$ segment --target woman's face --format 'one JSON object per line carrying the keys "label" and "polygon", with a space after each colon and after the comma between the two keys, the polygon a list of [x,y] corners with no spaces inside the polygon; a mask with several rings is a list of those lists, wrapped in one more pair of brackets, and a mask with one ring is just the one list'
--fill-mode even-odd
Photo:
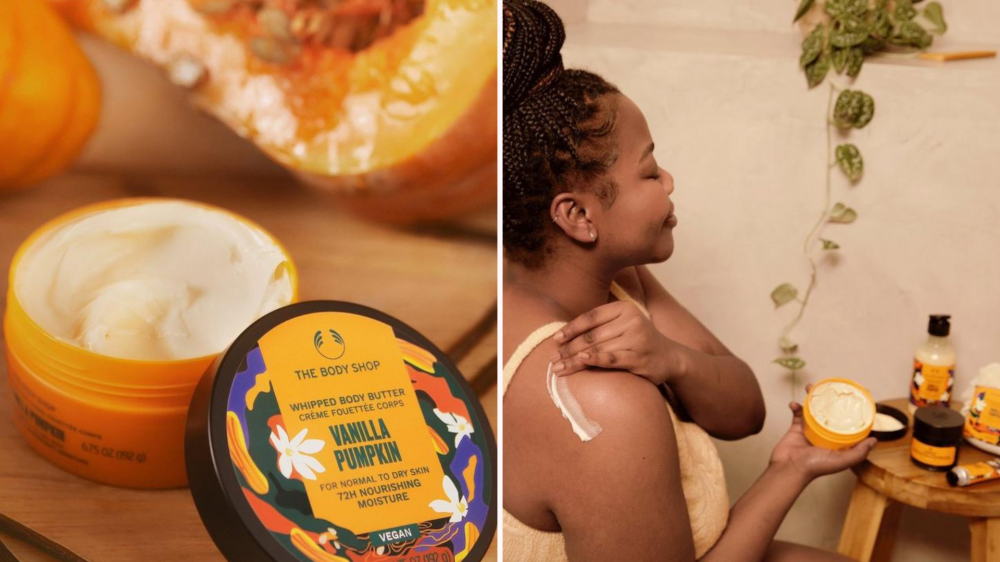
{"label": "woman's face", "polygon": [[672,231],[677,224],[670,195],[674,189],[673,177],[658,164],[653,154],[653,142],[645,117],[635,103],[623,95],[618,94],[618,119],[615,133],[620,155],[607,172],[618,186],[617,198],[611,206],[602,210],[595,223],[599,233],[598,244],[603,244],[611,254],[629,264],[661,262],[669,258],[674,250]]}

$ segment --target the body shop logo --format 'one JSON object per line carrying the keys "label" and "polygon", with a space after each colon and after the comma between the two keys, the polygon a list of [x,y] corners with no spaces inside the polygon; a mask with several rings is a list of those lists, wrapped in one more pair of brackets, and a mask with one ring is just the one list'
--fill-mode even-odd
{"label": "the body shop logo", "polygon": [[341,335],[332,328],[327,330],[318,330],[314,336],[314,344],[318,353],[324,357],[331,360],[336,360],[342,357],[346,351],[346,345]]}

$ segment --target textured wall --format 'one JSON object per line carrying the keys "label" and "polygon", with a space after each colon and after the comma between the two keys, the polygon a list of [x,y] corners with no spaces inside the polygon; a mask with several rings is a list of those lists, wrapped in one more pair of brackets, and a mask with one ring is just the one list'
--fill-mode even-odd
{"label": "textured wall", "polygon": [[[562,0],[555,3],[560,10],[564,4],[573,11],[580,10],[585,6],[590,21],[608,23],[654,24],[715,29],[732,29],[766,31],[782,33],[788,31],[799,0],[742,0],[738,2],[719,0]],[[955,1],[939,0],[945,8],[946,19],[955,32],[960,32],[963,41],[977,43],[995,43],[999,34],[997,27],[1000,22],[996,13],[996,3],[992,0],[961,0]]]}
{"label": "textured wall", "polygon": [[[769,362],[779,354],[775,341],[794,310],[791,305],[776,312],[768,296],[773,287],[788,280],[803,289],[809,280],[801,243],[822,209],[825,156],[825,115],[829,86],[807,91],[797,64],[799,39],[788,23],[795,3],[750,0],[739,3],[686,0],[591,0],[588,23],[569,27],[566,64],[595,70],[613,81],[644,110],[657,144],[656,159],[675,176],[679,225],[674,233],[678,248],[672,260],[653,268],[665,285],[754,369],[764,390],[770,416],[762,434],[738,443],[720,443],[733,498],[742,494],[765,467],[772,445],[788,427],[791,387],[782,369]],[[844,248],[821,263],[820,284],[796,335],[809,366],[803,374],[808,382],[831,376],[852,377],[868,387],[877,400],[905,396],[914,347],[924,338],[928,313],[953,313],[953,339],[959,350],[958,387],[962,389],[981,366],[1000,359],[1000,291],[1000,228],[996,227],[1000,205],[1000,59],[935,65],[885,59],[865,67],[856,85],[872,93],[878,106],[871,126],[850,136],[866,158],[866,177],[854,188],[835,174],[834,197],[858,209],[860,217],[853,226],[831,225],[824,233]],[[779,533],[779,538],[835,548],[854,478],[848,472],[815,482],[799,500]],[[969,535],[963,520],[906,508],[894,560],[912,562],[968,559]],[[952,44],[984,40],[988,22],[1000,22],[1000,4],[986,1],[943,2],[951,17]],[[659,25],[637,25],[636,21],[657,21]],[[716,26],[700,31],[686,26]]]}

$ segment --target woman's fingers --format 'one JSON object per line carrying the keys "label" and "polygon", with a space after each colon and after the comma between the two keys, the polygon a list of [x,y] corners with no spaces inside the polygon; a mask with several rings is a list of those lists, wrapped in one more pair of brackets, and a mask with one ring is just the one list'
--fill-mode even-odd
{"label": "woman's fingers", "polygon": [[803,410],[802,406],[798,403],[793,401],[789,403],[789,407],[792,412],[793,416],[792,422],[792,426],[801,426],[803,423]]}
{"label": "woman's fingers", "polygon": [[592,352],[586,351],[579,354],[581,362],[588,366],[612,369],[628,370],[635,362],[635,353],[627,350],[613,350],[609,351]]}
{"label": "woman's fingers", "polygon": [[847,468],[856,465],[865,459],[873,447],[877,444],[877,440],[873,437],[869,437],[849,449],[839,452],[840,460],[844,463],[842,468]]}
{"label": "woman's fingers", "polygon": [[609,322],[621,315],[622,307],[622,302],[615,302],[600,306],[582,314],[565,325],[552,337],[557,343],[561,344],[568,342],[590,330],[596,327]]}
{"label": "woman's fingers", "polygon": [[623,335],[625,327],[616,319],[609,322],[586,331],[558,348],[557,353],[550,358],[550,361],[556,361],[573,357],[581,352],[590,350]]}
{"label": "woman's fingers", "polygon": [[[557,359],[553,365],[553,374],[561,376],[571,374],[585,369],[591,366],[599,366],[591,363],[593,355],[609,352],[620,352],[625,349],[625,345],[618,337],[607,342],[595,344],[583,352],[574,354],[563,359]],[[617,368],[627,368],[629,365],[618,365]]]}
{"label": "woman's fingers", "polygon": [[571,374],[592,367],[614,368],[628,370],[635,366],[634,358],[638,355],[631,350],[627,342],[621,337],[617,337],[605,342],[597,343],[581,352],[556,361],[553,366],[553,374],[560,376]]}

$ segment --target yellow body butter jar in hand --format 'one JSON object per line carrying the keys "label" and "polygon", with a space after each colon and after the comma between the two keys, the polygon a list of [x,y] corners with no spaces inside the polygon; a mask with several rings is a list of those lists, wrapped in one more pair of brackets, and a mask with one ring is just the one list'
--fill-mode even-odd
{"label": "yellow body butter jar in hand", "polygon": [[804,434],[813,445],[834,450],[849,448],[861,442],[870,434],[876,414],[876,404],[866,389],[857,383],[848,379],[836,378],[829,378],[816,383],[807,395],[803,408]]}
{"label": "yellow body butter jar in hand", "polygon": [[124,199],[86,207],[59,217],[38,229],[20,246],[11,265],[4,327],[15,424],[32,448],[55,465],[80,476],[103,483],[137,488],[163,488],[185,486],[184,440],[186,416],[191,397],[205,370],[244,328],[263,315],[296,300],[297,274],[291,258],[276,240],[256,224],[222,209],[186,201],[166,199]]}

